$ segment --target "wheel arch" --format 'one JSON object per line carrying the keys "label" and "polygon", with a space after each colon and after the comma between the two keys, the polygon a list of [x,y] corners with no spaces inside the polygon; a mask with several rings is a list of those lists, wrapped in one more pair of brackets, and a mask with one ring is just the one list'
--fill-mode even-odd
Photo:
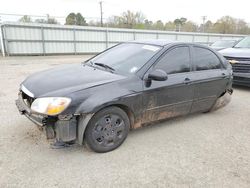
{"label": "wheel arch", "polygon": [[81,146],[83,143],[84,139],[85,131],[90,121],[95,114],[104,109],[110,107],[117,107],[123,110],[127,115],[129,119],[130,123],[130,128],[131,130],[135,122],[135,117],[134,113],[131,108],[130,108],[126,105],[118,103],[116,103],[112,104],[102,105],[101,107],[97,108],[91,113],[86,114],[82,114],[79,118],[78,123],[78,142]]}
{"label": "wheel arch", "polygon": [[96,109],[95,110],[93,115],[102,110],[109,107],[117,107],[123,110],[127,115],[129,119],[130,123],[130,127],[131,129],[135,121],[135,117],[134,113],[131,108],[127,105],[119,103],[112,103],[114,104],[109,104],[103,105],[100,107]]}

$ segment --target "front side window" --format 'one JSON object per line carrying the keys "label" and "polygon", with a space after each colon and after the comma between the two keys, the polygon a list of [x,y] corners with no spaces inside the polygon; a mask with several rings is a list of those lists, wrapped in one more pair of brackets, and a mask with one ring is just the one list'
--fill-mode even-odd
{"label": "front side window", "polygon": [[103,64],[107,65],[116,71],[121,72],[127,74],[132,74],[136,72],[154,56],[162,47],[158,46],[145,44],[131,43],[123,43],[121,44],[116,46],[98,55],[89,61],[94,64]]}
{"label": "front side window", "polygon": [[194,47],[194,62],[196,70],[197,71],[207,70],[214,69],[220,69],[221,67],[221,63],[218,57],[211,51],[207,49],[199,47]]}
{"label": "front side window", "polygon": [[189,47],[178,47],[173,49],[168,52],[161,58],[157,64],[156,63],[155,69],[160,69],[164,70],[167,74],[173,74],[178,73],[189,72],[190,70],[190,56]]}

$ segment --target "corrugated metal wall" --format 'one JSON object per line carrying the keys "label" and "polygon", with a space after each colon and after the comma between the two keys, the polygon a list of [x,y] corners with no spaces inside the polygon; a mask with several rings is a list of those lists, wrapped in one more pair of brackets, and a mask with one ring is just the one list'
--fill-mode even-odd
{"label": "corrugated metal wall", "polygon": [[37,24],[13,23],[8,22],[1,25],[2,39],[6,55],[39,55],[62,54],[71,54],[94,53],[102,51],[120,42],[139,39],[164,39],[188,42],[196,42],[205,44],[209,44],[220,39],[239,39],[245,36],[243,35],[228,35],[205,33],[174,32],[147,30],[138,30],[126,29],[110,28],[90,27],[86,26],[82,27],[78,26],[65,26],[59,25]]}

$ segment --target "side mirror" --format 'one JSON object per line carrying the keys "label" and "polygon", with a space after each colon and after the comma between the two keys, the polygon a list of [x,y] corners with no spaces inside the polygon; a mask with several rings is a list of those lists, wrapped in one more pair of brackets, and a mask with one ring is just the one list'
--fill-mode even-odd
{"label": "side mirror", "polygon": [[148,74],[148,79],[151,80],[160,81],[164,81],[168,79],[168,76],[166,72],[160,69],[155,69],[154,71]]}

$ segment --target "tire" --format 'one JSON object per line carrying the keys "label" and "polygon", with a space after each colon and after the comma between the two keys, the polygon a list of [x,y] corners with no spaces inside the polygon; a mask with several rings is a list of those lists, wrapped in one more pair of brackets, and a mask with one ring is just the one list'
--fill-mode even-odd
{"label": "tire", "polygon": [[90,121],[86,129],[85,134],[85,142],[87,145],[87,147],[96,152],[101,153],[108,152],[113,150],[117,148],[123,143],[127,136],[129,131],[130,126],[130,122],[128,117],[126,113],[121,109],[117,107],[108,107],[102,110],[101,110],[94,115]]}

